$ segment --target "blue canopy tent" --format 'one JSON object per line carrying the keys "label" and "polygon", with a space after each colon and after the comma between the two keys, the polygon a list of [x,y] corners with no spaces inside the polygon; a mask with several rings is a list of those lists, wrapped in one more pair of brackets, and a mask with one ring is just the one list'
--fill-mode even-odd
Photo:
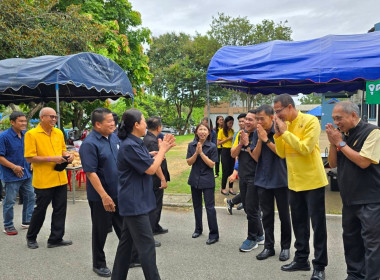
{"label": "blue canopy tent", "polygon": [[215,84],[227,88],[246,92],[248,94],[279,94],[283,93],[294,94],[302,93],[306,94],[314,92],[323,93],[329,91],[336,92],[343,91],[352,92],[359,89],[365,90],[365,80],[380,80],[380,32],[373,32],[364,34],[352,35],[330,35],[317,39],[295,42],[278,40],[250,46],[225,46],[218,50],[210,61],[207,73],[207,84]]}
{"label": "blue canopy tent", "polygon": [[54,56],[48,55],[26,59],[16,58],[6,59],[0,61],[0,103],[6,105],[12,103],[16,104],[34,102],[43,102],[56,101],[57,105],[57,113],[59,117],[59,101],[65,101],[70,102],[74,100],[80,101],[85,100],[91,101],[96,99],[105,100],[109,98],[115,99],[121,96],[133,98],[133,93],[131,84],[126,74],[122,68],[111,60],[101,55],[90,53],[81,53],[67,56]]}

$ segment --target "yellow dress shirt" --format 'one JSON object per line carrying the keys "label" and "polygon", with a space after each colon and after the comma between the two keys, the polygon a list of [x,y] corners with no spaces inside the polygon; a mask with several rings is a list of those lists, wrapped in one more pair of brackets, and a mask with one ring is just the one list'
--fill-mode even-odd
{"label": "yellow dress shirt", "polygon": [[326,186],[328,183],[320,152],[319,144],[320,126],[318,119],[314,116],[298,112],[296,119],[291,122],[287,122],[288,128],[280,137],[274,136],[277,154],[282,158],[286,158],[288,177],[288,187],[295,192],[315,189]]}
{"label": "yellow dress shirt", "polygon": [[[233,129],[229,129],[228,131],[228,135],[227,138],[224,134],[224,133],[223,129],[220,129],[218,133],[217,140],[222,141],[230,137],[233,137],[234,133],[234,131]],[[221,145],[224,148],[231,148],[232,146],[232,139],[228,141]]]}
{"label": "yellow dress shirt", "polygon": [[[25,137],[25,147],[24,156],[29,157],[40,156],[45,157],[62,156],[62,152],[67,150],[66,148],[62,131],[56,128],[52,128],[50,136],[44,131],[39,123],[37,127],[26,132]],[[55,187],[67,184],[68,183],[66,171],[64,170],[59,172],[54,170],[56,163],[50,162],[42,162],[40,163],[32,163],[33,171],[33,178],[32,183],[35,188],[39,189],[43,189]]]}

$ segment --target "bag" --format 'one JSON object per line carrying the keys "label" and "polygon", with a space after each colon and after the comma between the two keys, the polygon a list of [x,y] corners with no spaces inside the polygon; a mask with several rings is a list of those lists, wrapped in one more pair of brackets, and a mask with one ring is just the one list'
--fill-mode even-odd
{"label": "bag", "polygon": [[[68,166],[69,162],[64,162],[60,164],[56,164],[54,168],[55,171],[60,171],[58,172],[62,171]],[[70,157],[68,156],[61,156],[67,160]]]}

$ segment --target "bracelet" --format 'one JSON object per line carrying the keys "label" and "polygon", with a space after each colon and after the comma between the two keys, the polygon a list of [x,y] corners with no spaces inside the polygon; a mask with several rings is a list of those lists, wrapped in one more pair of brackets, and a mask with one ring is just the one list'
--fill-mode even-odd
{"label": "bracelet", "polygon": [[200,156],[204,155],[203,151],[200,155]]}
{"label": "bracelet", "polygon": [[244,146],[240,143],[239,142],[238,146],[242,147]]}
{"label": "bracelet", "polygon": [[15,167],[11,170],[14,171],[17,167],[17,165],[15,165]]}
{"label": "bracelet", "polygon": [[48,162],[50,162],[50,157],[48,157]]}

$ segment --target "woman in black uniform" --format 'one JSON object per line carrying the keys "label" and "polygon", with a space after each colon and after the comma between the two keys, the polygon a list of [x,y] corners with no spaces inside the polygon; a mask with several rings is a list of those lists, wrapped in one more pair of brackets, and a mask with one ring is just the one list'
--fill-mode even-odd
{"label": "woman in black uniform", "polygon": [[208,246],[215,243],[219,240],[219,235],[215,207],[215,181],[213,173],[213,168],[217,159],[217,149],[215,144],[210,141],[210,130],[208,126],[200,123],[196,128],[195,133],[195,140],[188,145],[187,156],[187,163],[192,167],[188,181],[188,183],[191,187],[192,198],[195,217],[195,230],[192,236],[194,239],[201,235],[203,230],[202,217],[202,193],[203,193],[209,229],[209,237],[206,243]]}
{"label": "woman in black uniform", "polygon": [[118,136],[122,140],[117,160],[119,180],[118,189],[119,215],[123,216],[123,227],[115,259],[112,275],[112,279],[120,279],[125,280],[128,273],[133,244],[138,252],[145,279],[153,280],[160,279],[156,264],[156,259],[155,244],[151,227],[148,213],[156,207],[156,201],[153,189],[152,176],[160,166],[164,158],[165,154],[171,147],[175,146],[175,139],[173,135],[167,134],[162,141],[159,139],[159,150],[154,159],[152,158],[140,137],[144,136],[146,132],[146,125],[145,118],[139,110],[134,109],[130,109],[123,114],[122,121],[119,128]]}

